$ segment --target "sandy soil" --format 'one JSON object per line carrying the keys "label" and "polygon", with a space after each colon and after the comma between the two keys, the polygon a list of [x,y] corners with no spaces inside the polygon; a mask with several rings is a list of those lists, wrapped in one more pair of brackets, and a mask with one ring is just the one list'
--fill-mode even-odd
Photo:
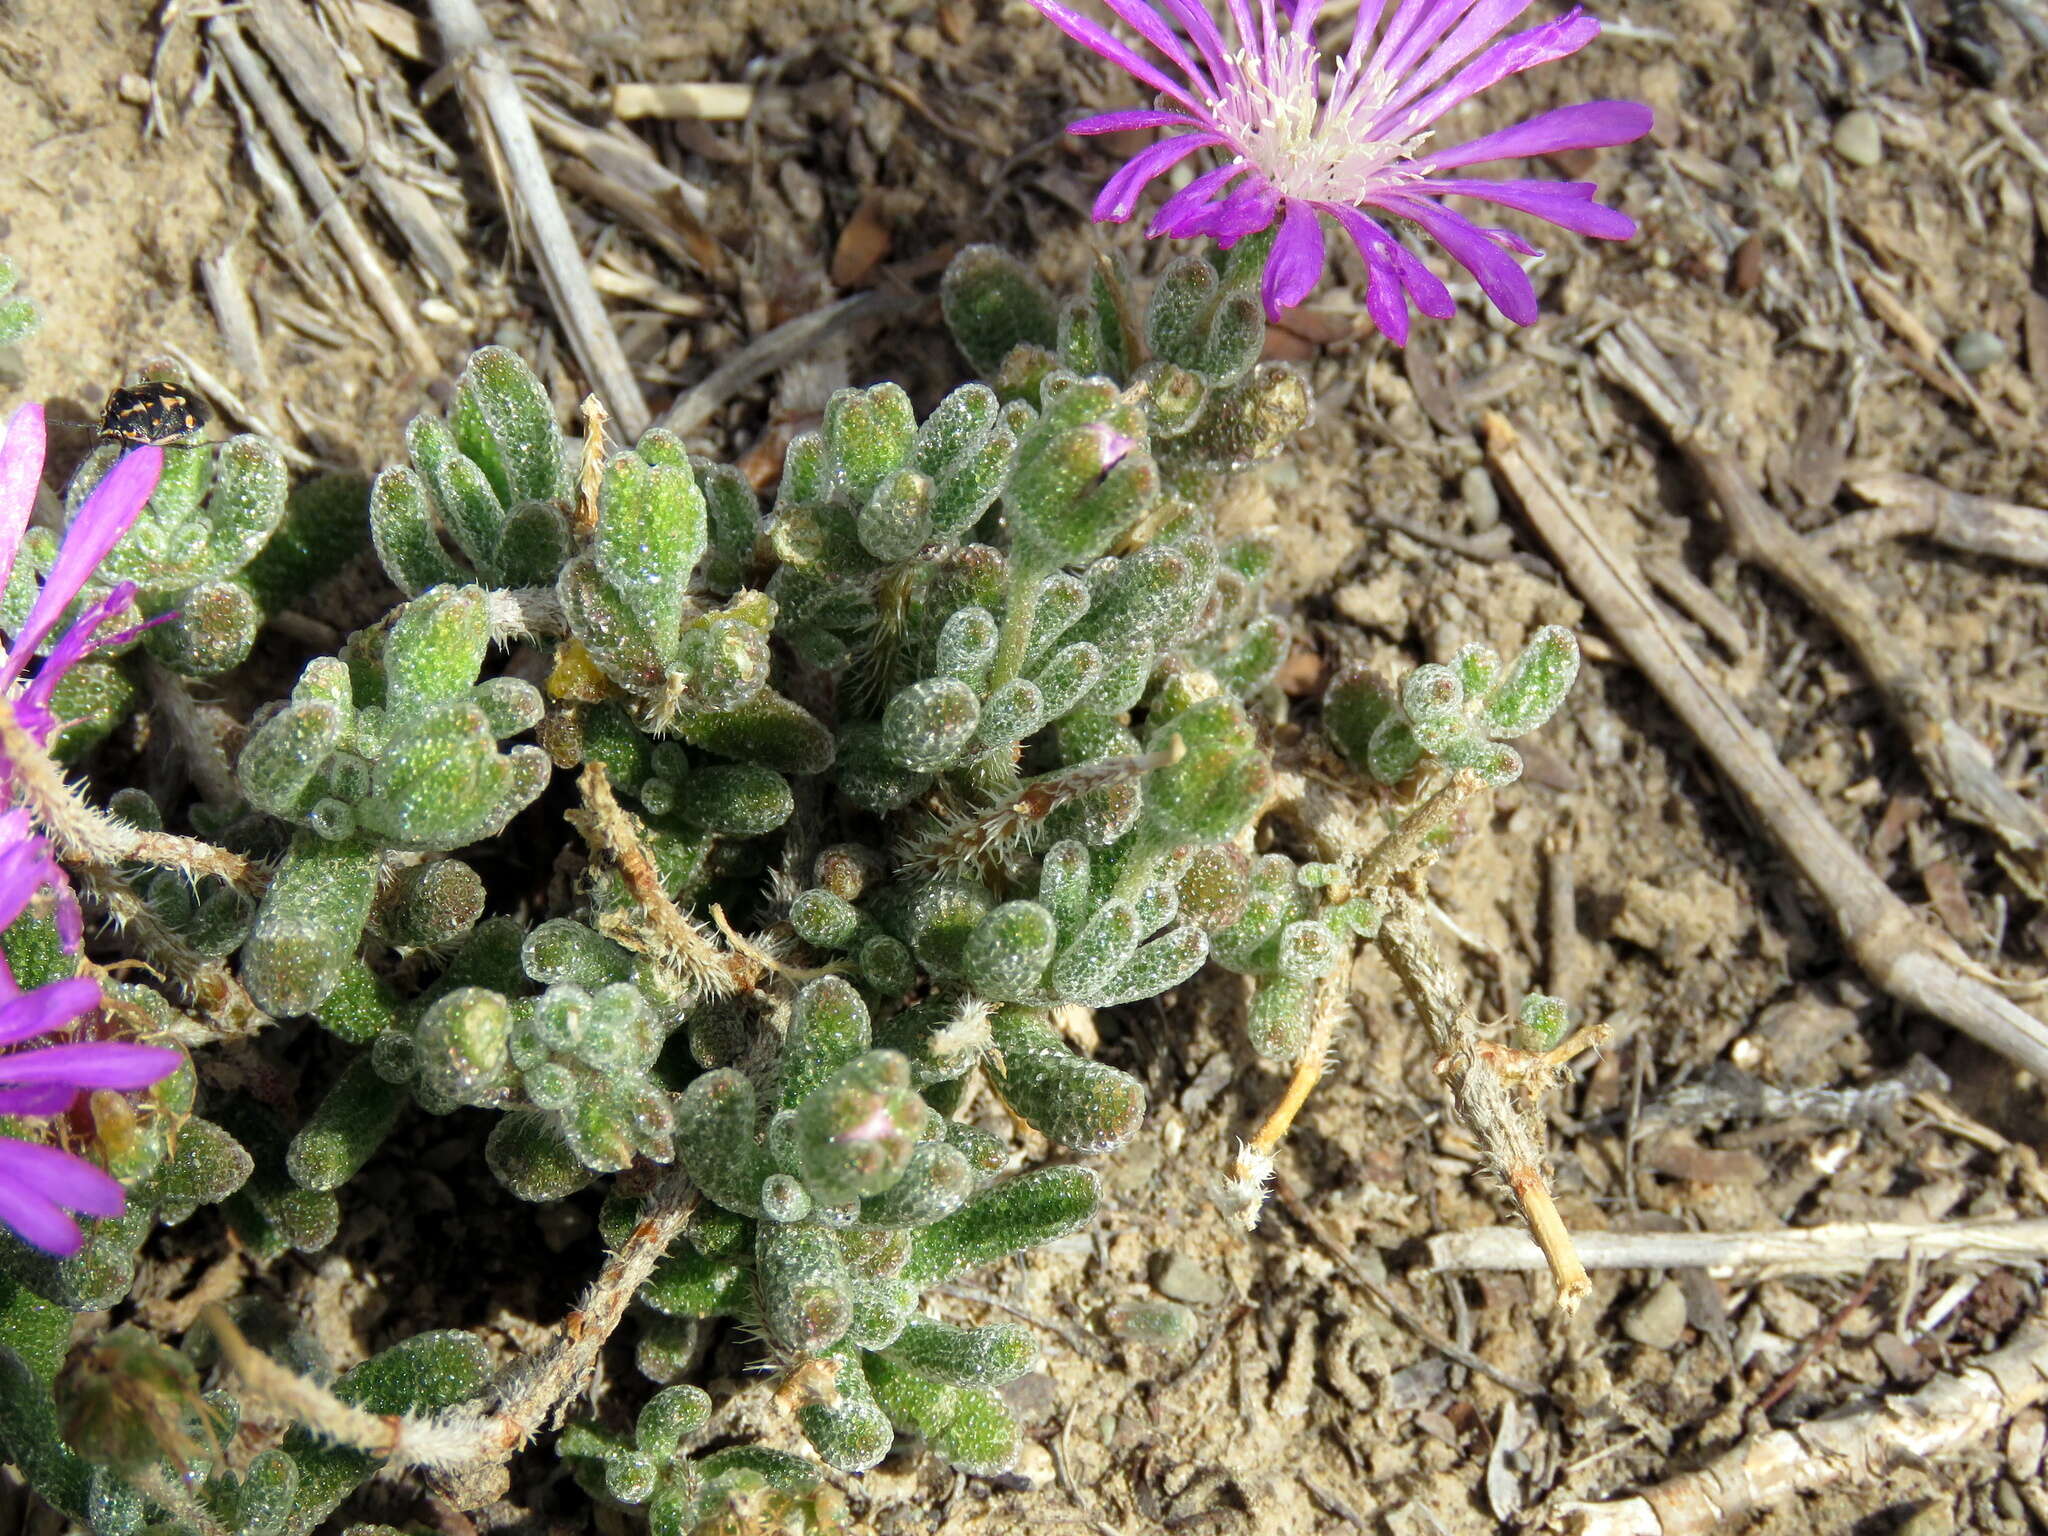
{"label": "sandy soil", "polygon": [[[2038,283],[2048,188],[1988,113],[2002,99],[2023,131],[2048,141],[2047,65],[1992,7],[2005,76],[1986,91],[1942,61],[1942,0],[1647,1],[1579,63],[1522,76],[1465,112],[1471,132],[1574,98],[1633,94],[1659,110],[1652,141],[1602,155],[1593,173],[1644,229],[1619,248],[1552,241],[1541,325],[1516,333],[1466,307],[1403,355],[1364,333],[1354,264],[1273,347],[1309,369],[1321,406],[1298,451],[1239,487],[1230,518],[1281,529],[1290,600],[1314,656],[1413,664],[1475,638],[1509,649],[1539,623],[1581,624],[1585,611],[1475,467],[1481,404],[1538,420],[1612,539],[1683,566],[1718,599],[1733,634],[1691,636],[1854,845],[1986,967],[2037,976],[2048,956],[2040,891],[1979,832],[1946,819],[1853,659],[1819,618],[1724,552],[1708,503],[1664,438],[1591,368],[1589,327],[1631,314],[1687,361],[1754,472],[1803,530],[1852,510],[1841,466],[1857,459],[2026,503],[2048,500],[2038,423],[2048,378]],[[848,1491],[875,1532],[1146,1531],[1435,1533],[1499,1529],[1645,1484],[1722,1450],[1863,1281],[1683,1276],[1684,1325],[1653,1327],[1662,1274],[1608,1273],[1569,1323],[1521,1276],[1433,1277],[1421,1240],[1511,1218],[1444,1106],[1414,1022],[1378,963],[1362,966],[1336,1065],[1280,1159],[1281,1177],[1325,1234],[1437,1329],[1545,1393],[1525,1398],[1445,1361],[1367,1303],[1312,1234],[1279,1208],[1248,1238],[1225,1223],[1206,1192],[1280,1083],[1242,1044],[1242,997],[1226,979],[1099,1022],[1102,1054],[1145,1078],[1157,1109],[1148,1134],[1105,1163],[1111,1206],[1098,1226],[948,1302],[965,1319],[1000,1304],[1042,1322],[1048,1368],[1013,1389],[1031,1438],[1018,1472],[987,1484],[905,1451]],[[1616,1035],[1551,1113],[1559,1200],[1574,1227],[1657,1230],[2044,1213],[2025,1176],[2048,1125],[2042,1086],[1886,1000],[1846,962],[1823,917],[1647,685],[1594,631],[1577,703],[1432,884],[1480,1016],[1500,1017],[1532,986],[1563,991]],[[536,64],[529,82],[586,117],[619,79],[755,81],[754,123],[635,126],[709,201],[701,226],[719,253],[697,270],[620,232],[627,259],[702,310],[679,318],[621,303],[620,322],[658,404],[764,327],[839,296],[827,275],[850,225],[880,226],[888,248],[859,278],[925,283],[960,243],[1003,241],[1063,284],[1106,242],[1147,273],[1172,254],[1084,216],[1110,159],[1058,134],[1067,117],[1128,94],[1015,0],[803,0],[748,7],[655,0],[540,0],[491,15]],[[316,460],[374,468],[441,380],[404,363],[367,307],[308,292],[260,192],[232,109],[205,81],[196,25],[129,5],[0,4],[0,238],[51,319],[3,378],[88,420],[122,375],[173,347],[244,391]],[[582,1204],[540,1214],[496,1194],[475,1157],[480,1121],[411,1123],[350,1193],[336,1249],[250,1278],[306,1312],[337,1365],[424,1327],[470,1327],[509,1347],[558,1316],[597,1251]],[[2037,575],[1911,541],[1854,549],[1845,558],[2014,781],[2039,790],[2048,727],[2048,603]],[[1954,1276],[1888,1264],[1768,1418],[1810,1418],[1968,1359],[2039,1302],[2035,1276],[1992,1277],[1940,1326],[1908,1344],[1899,1323]],[[433,293],[385,224],[366,219],[451,375],[468,346],[495,338],[537,346],[565,405],[580,393],[484,176],[451,167],[446,208],[472,262],[461,293]],[[1864,1085],[1920,1054],[1950,1076],[1949,1116],[1920,1107],[1858,1128],[1734,1120],[1654,1127],[1671,1091],[1731,1063],[1785,1087]],[[2004,1459],[1991,1453],[1773,1510],[1757,1529],[1889,1531],[1925,1504],[1931,1529],[2027,1530]],[[738,457],[836,382],[900,376],[929,402],[960,367],[929,313],[721,410],[705,438]],[[1992,409],[1976,412],[1896,360],[1905,341],[1842,276],[1882,284],[1938,344],[1986,330],[2004,356],[1970,381]],[[797,1443],[732,1336],[705,1339],[716,1432]],[[1118,1345],[1101,1327],[1105,1305],[1152,1290],[1168,1255],[1202,1328],[1175,1352]],[[228,250],[258,305],[266,380],[248,379],[221,345],[197,268]],[[536,1454],[477,1528],[587,1529],[588,1504]],[[202,1222],[163,1241],[152,1283],[166,1295],[189,1283],[221,1238]],[[1826,145],[1852,109],[1878,117],[1878,163],[1858,166]],[[433,66],[372,50],[363,68],[400,91],[428,89]],[[363,1495],[358,1515],[432,1521],[416,1493],[390,1485]],[[1544,882],[1560,859],[1576,901],[1573,932],[1549,931]],[[644,1394],[622,1341],[604,1390],[618,1412]],[[452,96],[437,96],[425,121],[453,145],[469,143]],[[143,134],[154,49],[163,133]],[[322,338],[288,320],[303,308],[341,317]]]}

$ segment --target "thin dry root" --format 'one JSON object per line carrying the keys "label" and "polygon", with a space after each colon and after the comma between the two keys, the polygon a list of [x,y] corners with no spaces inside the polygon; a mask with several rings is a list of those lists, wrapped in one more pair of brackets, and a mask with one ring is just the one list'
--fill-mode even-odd
{"label": "thin dry root", "polygon": [[[1249,1142],[1241,1142],[1233,1166],[1233,1176],[1225,1191],[1227,1212],[1248,1232],[1256,1229],[1273,1175],[1273,1154],[1328,1066],[1334,1029],[1345,1008],[1343,985],[1326,980],[1318,983],[1311,1004],[1311,1029],[1283,1094]],[[1348,978],[1351,956],[1348,952],[1333,974]]]}

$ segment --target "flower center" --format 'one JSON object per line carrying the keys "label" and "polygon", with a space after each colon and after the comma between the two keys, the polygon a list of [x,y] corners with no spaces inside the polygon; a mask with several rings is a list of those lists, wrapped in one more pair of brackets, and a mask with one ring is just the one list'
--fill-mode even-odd
{"label": "flower center", "polygon": [[1381,71],[1355,68],[1349,60],[1339,61],[1325,97],[1321,55],[1310,37],[1287,36],[1258,49],[1246,48],[1233,59],[1238,76],[1214,105],[1215,118],[1245,162],[1262,174],[1281,196],[1319,202],[1356,203],[1370,192],[1413,177],[1404,167],[1428,135],[1399,139],[1373,138],[1371,128],[1391,96],[1395,82]]}

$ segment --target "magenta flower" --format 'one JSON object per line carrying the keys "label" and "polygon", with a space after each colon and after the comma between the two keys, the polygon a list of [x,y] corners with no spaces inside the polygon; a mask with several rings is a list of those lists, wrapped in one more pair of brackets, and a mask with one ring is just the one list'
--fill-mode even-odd
{"label": "magenta flower", "polygon": [[[57,980],[23,992],[0,951],[0,1117],[46,1117],[67,1113],[81,1093],[93,1090],[139,1091],[176,1071],[182,1056],[175,1050],[142,1044],[85,1039],[21,1050],[7,1049],[90,1020],[103,1003],[99,984],[88,976]],[[84,1240],[71,1211],[99,1217],[121,1216],[126,1201],[122,1186],[98,1167],[58,1147],[0,1134],[0,1222],[36,1248],[61,1257],[77,1253]],[[0,931],[20,917],[42,889],[58,892],[59,927],[67,949],[75,949],[78,937],[77,909],[45,841],[34,833],[24,809],[0,812]]]}
{"label": "magenta flower", "polygon": [[1554,20],[1499,39],[1531,0],[1396,0],[1361,0],[1350,45],[1328,70],[1314,38],[1319,0],[1226,0],[1231,39],[1225,37],[1202,0],[1102,0],[1165,63],[1156,65],[1114,34],[1055,0],[1031,0],[1061,30],[1157,93],[1158,105],[1094,115],[1070,125],[1076,135],[1162,127],[1170,134],[1136,154],[1106,182],[1092,210],[1097,221],[1128,221],[1147,184],[1200,149],[1219,148],[1227,157],[1165,200],[1147,236],[1212,237],[1222,248],[1279,224],[1261,286],[1272,319],[1313,292],[1327,263],[1321,214],[1333,219],[1356,243],[1369,272],[1366,308],[1377,327],[1399,346],[1410,335],[1409,301],[1430,318],[1448,318],[1455,308],[1448,289],[1376,216],[1412,222],[1464,267],[1503,315],[1525,326],[1538,317],[1534,288],[1514,256],[1541,254],[1512,231],[1479,226],[1441,201],[1461,196],[1525,212],[1573,233],[1622,240],[1636,233],[1630,217],[1594,201],[1594,183],[1469,178],[1452,174],[1479,163],[1631,142],[1650,130],[1653,113],[1640,102],[1594,100],[1545,112],[1515,126],[1440,150],[1429,146],[1433,126],[1444,114],[1513,74],[1576,52],[1598,36],[1600,24],[1577,7]]}
{"label": "magenta flower", "polygon": [[[126,453],[98,483],[74,514],[56,559],[30,611],[0,657],[0,699],[38,744],[45,744],[63,725],[51,714],[51,696],[61,677],[93,650],[133,638],[133,629],[106,636],[100,632],[133,601],[135,584],[123,582],[86,607],[30,675],[26,674],[37,653],[118,540],[131,528],[157,487],[163,464],[163,449],[143,444]],[[17,559],[34,505],[43,467],[46,442],[43,407],[31,402],[12,412],[0,441],[0,591],[4,591]],[[7,765],[0,759],[0,782],[6,777]]]}

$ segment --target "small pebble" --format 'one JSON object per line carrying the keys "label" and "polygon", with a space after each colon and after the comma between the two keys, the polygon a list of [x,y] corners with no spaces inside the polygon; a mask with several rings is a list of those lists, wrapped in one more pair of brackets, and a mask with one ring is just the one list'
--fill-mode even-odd
{"label": "small pebble", "polygon": [[2006,343],[1997,335],[1981,330],[1969,330],[1958,336],[1952,345],[1952,354],[1957,366],[1966,374],[1977,375],[2005,360],[2007,353]]}
{"label": "small pebble", "polygon": [[1911,54],[1904,43],[1895,39],[1887,38],[1859,45],[1851,51],[1850,60],[1865,86],[1874,86],[1904,71],[1911,64]]}
{"label": "small pebble", "polygon": [[1822,1325],[1824,1319],[1819,1308],[1782,1285],[1767,1284],[1759,1289],[1758,1300],[1764,1315],[1774,1332],[1787,1339],[1802,1340],[1813,1336]]}
{"label": "small pebble", "polygon": [[2026,1507],[2017,1487],[2010,1479],[2001,1478],[1995,1486],[1993,1500],[2000,1515],[2007,1520],[2022,1525],[2026,1519]]}
{"label": "small pebble", "polygon": [[151,99],[151,88],[149,80],[139,74],[123,73],[117,81],[117,94],[122,101],[131,105],[147,105]]}
{"label": "small pebble", "polygon": [[1225,1301],[1230,1294],[1228,1281],[1204,1268],[1185,1254],[1176,1250],[1158,1250],[1151,1257],[1152,1284],[1157,1291],[1173,1300],[1195,1305],[1216,1304]]}
{"label": "small pebble", "polygon": [[1845,114],[1836,124],[1832,136],[1832,147],[1841,158],[1852,165],[1865,168],[1876,167],[1883,160],[1883,143],[1877,118],[1868,110],[1858,109]]}
{"label": "small pebble", "polygon": [[1676,1279],[1667,1279],[1633,1304],[1624,1314],[1621,1324],[1622,1332],[1632,1341],[1650,1348],[1670,1350],[1676,1347],[1683,1337],[1687,1320],[1687,1304],[1681,1284]]}
{"label": "small pebble", "polygon": [[1500,517],[1500,500],[1489,471],[1483,467],[1475,466],[1464,471],[1459,480],[1460,495],[1467,511],[1468,525],[1473,532],[1482,532],[1496,525]]}

